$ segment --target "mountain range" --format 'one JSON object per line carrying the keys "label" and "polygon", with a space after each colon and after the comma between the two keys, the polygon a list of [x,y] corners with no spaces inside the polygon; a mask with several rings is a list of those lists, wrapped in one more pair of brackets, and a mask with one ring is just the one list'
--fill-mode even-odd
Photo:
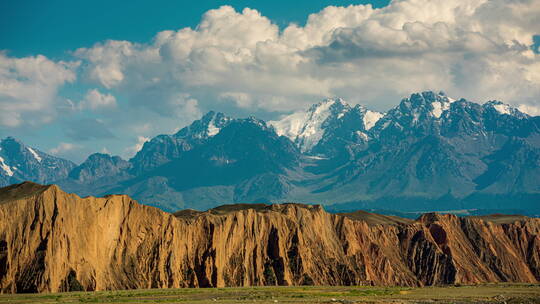
{"label": "mountain range", "polygon": [[463,99],[455,100],[443,94],[429,91],[413,94],[385,113],[371,111],[360,105],[351,106],[339,98],[327,99],[303,111],[293,113],[275,121],[264,121],[254,118],[232,118],[220,113],[210,112],[175,134],[156,136],[145,144],[130,161],[98,152],[79,165],[49,155],[9,137],[0,142],[0,185],[4,186],[27,180],[43,183],[56,183],[67,191],[83,195],[127,194],[140,201],[167,211],[174,211],[187,208],[205,210],[222,204],[291,202],[330,205],[329,210],[380,209],[407,211],[424,211],[468,209],[515,209],[534,214],[540,214],[540,117],[533,117],[497,100],[480,104]]}

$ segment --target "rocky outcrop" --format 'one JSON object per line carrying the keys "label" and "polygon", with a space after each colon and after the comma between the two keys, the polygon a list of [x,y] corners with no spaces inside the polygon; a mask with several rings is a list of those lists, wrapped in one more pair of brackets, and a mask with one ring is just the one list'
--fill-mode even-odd
{"label": "rocky outcrop", "polygon": [[319,206],[291,204],[273,205],[228,205],[202,212],[189,210],[172,214],[140,204],[124,195],[82,198],[64,192],[57,187],[25,183],[0,189],[0,290],[5,293],[130,289],[138,288],[205,287],[279,285],[353,285],[364,284],[417,286],[460,283],[469,284],[484,282],[538,282],[540,278],[540,220],[526,217],[501,216],[478,218],[459,218],[453,215],[425,214],[415,221],[361,212],[346,214],[329,214]]}

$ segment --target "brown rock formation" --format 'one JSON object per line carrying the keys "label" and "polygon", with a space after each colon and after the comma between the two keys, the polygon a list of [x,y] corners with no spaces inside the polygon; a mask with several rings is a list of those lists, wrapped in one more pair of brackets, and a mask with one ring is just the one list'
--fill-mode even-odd
{"label": "brown rock formation", "polygon": [[338,215],[326,213],[321,207],[291,204],[279,205],[245,205],[223,206],[206,212],[186,211],[174,215],[138,203],[126,196],[117,195],[100,198],[83,198],[62,192],[57,186],[39,186],[31,182],[0,189],[0,291],[5,292],[49,292],[73,290],[100,290],[146,288],[316,284],[333,285],[367,284],[420,286],[438,284],[494,282],[538,282],[540,278],[540,219],[521,217],[501,216],[478,218],[459,218],[452,215],[426,214],[415,221],[360,212]]}

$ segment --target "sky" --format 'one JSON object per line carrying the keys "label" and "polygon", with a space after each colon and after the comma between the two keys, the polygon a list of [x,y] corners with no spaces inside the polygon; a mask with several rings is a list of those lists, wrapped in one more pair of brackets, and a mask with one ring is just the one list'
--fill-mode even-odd
{"label": "sky", "polygon": [[133,156],[145,141],[159,134],[171,134],[213,109],[234,117],[255,116],[264,119],[276,119],[293,111],[302,110],[327,97],[342,97],[352,104],[360,103],[373,110],[387,111],[413,92],[428,90],[444,91],[453,98],[464,98],[481,103],[497,98],[531,115],[540,115],[540,0],[478,0],[302,1],[230,1],[108,1],[23,0],[19,1],[0,1],[0,137],[13,136],[45,152],[79,162],[94,152],[112,153],[127,159]]}

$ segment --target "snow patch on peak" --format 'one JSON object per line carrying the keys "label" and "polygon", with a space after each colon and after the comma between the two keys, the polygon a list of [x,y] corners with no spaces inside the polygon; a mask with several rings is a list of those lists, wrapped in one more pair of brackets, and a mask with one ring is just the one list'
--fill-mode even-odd
{"label": "snow patch on peak", "polygon": [[496,111],[499,115],[507,115],[520,119],[525,119],[531,116],[528,115],[528,114],[522,111],[523,107],[520,107],[516,108],[508,104],[506,104],[500,101],[489,101],[482,106],[485,108],[491,108]]}
{"label": "snow patch on peak", "polygon": [[[335,115],[336,119],[341,119],[350,108],[341,98],[335,98],[331,99],[327,99],[310,107],[308,111],[304,111],[293,113],[277,121],[270,121],[269,124],[273,126],[277,134],[281,136],[285,136],[289,138],[298,145],[302,152],[309,151],[320,141],[324,134],[324,124],[330,116]],[[336,109],[333,105],[342,106],[341,112],[335,113]]]}
{"label": "snow patch on peak", "polygon": [[284,117],[280,120],[274,121],[269,121],[269,124],[273,126],[276,132],[280,136],[285,136],[293,140],[297,137],[301,130],[308,116],[306,112],[298,112],[291,114]]}
{"label": "snow patch on peak", "polygon": [[449,110],[450,108],[450,104],[456,101],[455,100],[455,99],[447,97],[446,95],[438,95],[438,100],[431,103],[432,108],[431,113],[436,119],[440,118],[443,112]]}
{"label": "snow patch on peak", "polygon": [[29,147],[27,147],[28,150],[39,163],[40,161],[41,163],[42,159],[38,154],[36,151]]}
{"label": "snow patch on peak", "polygon": [[368,141],[369,140],[369,136],[363,132],[360,131],[356,131],[356,135],[360,138],[365,141]]}
{"label": "snow patch on peak", "polygon": [[497,103],[499,104],[494,104],[492,105],[495,110],[501,114],[505,114],[509,115],[511,114],[511,110],[509,105],[501,103]]}
{"label": "snow patch on peak", "polygon": [[215,117],[217,116],[214,116],[209,123],[207,129],[207,133],[210,137],[214,136],[219,133],[221,129],[216,126],[215,123]]}
{"label": "snow patch on peak", "polygon": [[0,168],[1,168],[5,171],[8,176],[13,176],[14,174],[14,173],[11,168],[7,165],[2,157],[0,157]]}
{"label": "snow patch on peak", "polygon": [[347,106],[347,104],[342,98],[336,97],[338,98],[327,98],[323,100],[323,101],[319,103],[314,105],[315,106],[319,106],[323,104],[330,104],[330,105],[338,103],[342,105]]}
{"label": "snow patch on peak", "polygon": [[363,119],[364,125],[365,130],[368,130],[372,128],[384,115],[384,113],[377,112],[373,111],[367,110],[364,115]]}
{"label": "snow patch on peak", "polygon": [[441,102],[437,101],[432,103],[432,108],[433,108],[431,112],[434,117],[438,118],[442,115],[443,109],[443,105]]}
{"label": "snow patch on peak", "polygon": [[344,109],[340,112],[342,113],[346,112],[347,108],[348,110],[348,105],[345,103],[343,99],[339,98],[329,98],[311,106],[307,112],[317,114],[322,113],[326,113],[330,114],[332,112],[331,110],[335,105],[339,110],[339,108],[343,108]]}
{"label": "snow patch on peak", "polygon": [[305,116],[306,120],[302,124],[300,131],[297,136],[296,139],[302,152],[308,151],[314,147],[322,138],[324,131],[322,127],[324,122],[327,120],[331,113],[330,108],[335,102],[327,102],[320,104]]}
{"label": "snow patch on peak", "polygon": [[316,160],[325,160],[329,158],[318,155],[309,155],[304,157],[307,157],[305,158]]}

